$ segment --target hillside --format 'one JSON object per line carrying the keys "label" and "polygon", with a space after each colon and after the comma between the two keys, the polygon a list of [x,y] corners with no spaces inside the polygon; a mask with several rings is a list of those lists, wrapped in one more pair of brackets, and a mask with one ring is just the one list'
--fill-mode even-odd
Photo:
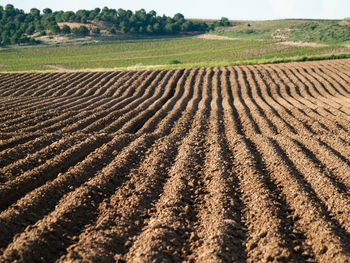
{"label": "hillside", "polygon": [[75,36],[100,35],[131,34],[155,36],[156,35],[175,35],[188,32],[205,31],[209,28],[205,22],[195,22],[186,20],[182,14],[178,13],[171,17],[165,15],[159,16],[154,10],[147,12],[143,9],[133,12],[129,10],[102,8],[104,9],[96,8],[93,10],[78,10],[77,12],[69,11],[53,11],[46,7],[42,12],[36,8],[32,8],[28,14],[22,10],[15,8],[13,5],[9,4],[4,7],[0,6],[0,45],[5,46],[11,44],[34,44],[39,43],[38,37],[48,35],[52,37],[57,35],[66,36]]}
{"label": "hillside", "polygon": [[318,20],[296,19],[288,19],[284,20],[258,21],[249,21],[236,23],[232,22],[234,26],[230,27],[219,27],[210,32],[213,34],[237,38],[252,39],[266,39],[284,41],[292,41],[311,42],[327,44],[331,44],[350,43],[350,24],[348,20]]}
{"label": "hillside", "polygon": [[252,39],[311,42],[330,44],[350,43],[350,25],[349,20],[286,20],[262,21],[231,21],[224,17],[219,20],[203,19],[186,19],[180,12],[171,17],[164,15],[160,16],[153,10],[146,12],[145,8],[134,12],[129,10],[120,9],[112,9],[107,7],[90,10],[81,9],[76,12],[70,11],[54,11],[48,8],[41,10],[32,8],[28,14],[10,4],[4,7],[0,5],[0,46],[5,46],[17,44],[22,45],[45,43],[78,42],[83,38],[89,39],[107,40],[131,38],[167,36],[178,36],[209,31],[213,34],[237,38]]}

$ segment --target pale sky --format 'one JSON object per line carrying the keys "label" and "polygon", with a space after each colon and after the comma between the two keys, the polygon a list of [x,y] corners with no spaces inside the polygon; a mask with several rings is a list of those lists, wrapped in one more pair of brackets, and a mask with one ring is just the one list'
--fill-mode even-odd
{"label": "pale sky", "polygon": [[111,0],[37,0],[7,0],[9,1],[0,0],[0,5],[4,6],[9,3],[28,12],[33,6],[41,10],[48,7],[56,11],[61,10],[68,11],[66,10],[92,9],[96,7],[102,8],[105,6],[116,9],[120,8],[133,10],[134,11],[143,8],[147,11],[154,10],[160,15],[165,14],[171,16],[177,13],[181,13],[188,18],[205,18],[218,19],[224,16],[234,20],[263,20],[285,18],[311,18],[334,19],[342,19],[346,17],[350,17],[350,0],[209,0],[173,0],[169,1],[165,0],[126,0],[121,1]]}

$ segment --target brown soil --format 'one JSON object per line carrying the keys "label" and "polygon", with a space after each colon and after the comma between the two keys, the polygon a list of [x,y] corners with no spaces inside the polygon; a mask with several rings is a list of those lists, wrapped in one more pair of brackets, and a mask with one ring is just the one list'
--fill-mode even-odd
{"label": "brown soil", "polygon": [[65,25],[69,26],[71,28],[79,28],[81,26],[85,26],[89,28],[93,27],[92,26],[92,24],[73,22],[60,22],[62,23],[57,23],[60,28],[61,28]]}
{"label": "brown soil", "polygon": [[168,262],[267,262],[348,262],[350,258],[350,60],[329,61],[250,66],[191,69],[99,72],[81,73],[5,73],[0,75],[0,262]]}
{"label": "brown soil", "polygon": [[292,46],[303,47],[323,47],[328,45],[318,43],[306,42],[290,41],[286,41],[284,42],[279,42],[275,44],[284,45]]}
{"label": "brown soil", "polygon": [[61,65],[47,65],[47,67],[53,69],[65,71],[63,70],[69,70],[69,68]]}
{"label": "brown soil", "polygon": [[197,37],[201,39],[212,40],[237,40],[238,38],[227,37],[225,36],[214,35],[208,34],[202,34]]}

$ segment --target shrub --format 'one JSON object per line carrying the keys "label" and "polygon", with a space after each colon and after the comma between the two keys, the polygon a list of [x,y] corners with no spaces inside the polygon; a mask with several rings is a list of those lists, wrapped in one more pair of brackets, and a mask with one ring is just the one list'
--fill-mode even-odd
{"label": "shrub", "polygon": [[98,35],[100,34],[100,29],[96,27],[92,29],[92,33]]}
{"label": "shrub", "polygon": [[113,27],[112,27],[107,30],[110,34],[115,34],[116,32],[115,28]]}
{"label": "shrub", "polygon": [[171,61],[170,59],[169,64],[181,64],[181,61],[174,59],[172,60]]}
{"label": "shrub", "polygon": [[70,34],[71,32],[71,28],[67,25],[63,25],[61,32],[64,34]]}
{"label": "shrub", "polygon": [[83,36],[89,35],[89,29],[85,26],[81,26],[78,28],[74,28],[73,27],[72,32],[74,35]]}

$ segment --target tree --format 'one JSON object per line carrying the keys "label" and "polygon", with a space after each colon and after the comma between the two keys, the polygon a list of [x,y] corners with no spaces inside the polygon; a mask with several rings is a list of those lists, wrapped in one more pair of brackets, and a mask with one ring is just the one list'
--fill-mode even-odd
{"label": "tree", "polygon": [[165,32],[169,34],[172,34],[174,32],[173,25],[175,24],[167,23],[165,26]]}
{"label": "tree", "polygon": [[71,11],[66,11],[68,12],[64,12],[62,15],[62,20],[66,22],[74,21],[75,17],[75,13]]}
{"label": "tree", "polygon": [[28,35],[32,35],[35,31],[35,28],[33,24],[30,24],[27,28],[25,33]]}
{"label": "tree", "polygon": [[52,24],[49,26],[49,30],[54,34],[59,34],[61,30],[60,31],[60,27],[56,24]]}
{"label": "tree", "polygon": [[153,32],[156,33],[161,33],[161,27],[159,23],[155,23],[153,26]]}
{"label": "tree", "polygon": [[222,17],[220,21],[223,27],[224,26],[230,26],[231,24],[228,19],[229,18],[223,17]]}
{"label": "tree", "polygon": [[3,31],[1,35],[1,45],[6,45],[10,43],[10,33],[7,31]]}
{"label": "tree", "polygon": [[180,13],[176,13],[178,14],[175,14],[173,19],[176,21],[180,21],[184,20],[184,16]]}
{"label": "tree", "polygon": [[16,12],[14,6],[11,4],[7,4],[5,7],[5,13],[4,11],[5,17],[11,17],[15,16]]}
{"label": "tree", "polygon": [[86,22],[89,17],[89,12],[86,10],[78,10],[76,13],[76,19],[80,21],[82,23],[86,23]]}
{"label": "tree", "polygon": [[62,30],[61,28],[61,33],[66,34],[70,34],[71,32],[71,28],[67,25],[63,25]]}
{"label": "tree", "polygon": [[10,40],[11,44],[15,44],[19,43],[20,35],[18,33],[14,33],[10,38]]}
{"label": "tree", "polygon": [[40,10],[36,8],[32,8],[31,10],[30,8],[30,14],[34,17],[35,17],[39,18],[40,16]]}
{"label": "tree", "polygon": [[153,17],[156,17],[157,15],[156,11],[152,10],[148,13],[148,14]]}
{"label": "tree", "polygon": [[181,31],[188,32],[193,30],[193,23],[190,21],[186,21],[186,22],[182,24],[181,29]]}
{"label": "tree", "polygon": [[147,33],[149,34],[153,34],[154,32],[153,33],[153,29],[152,25],[148,25],[146,29]]}
{"label": "tree", "polygon": [[43,12],[45,15],[52,14],[52,10],[50,8],[46,8],[42,10],[44,11]]}
{"label": "tree", "polygon": [[95,8],[94,10],[90,12],[89,17],[90,20],[95,20],[96,18],[99,14],[101,10],[99,9],[101,8]]}

